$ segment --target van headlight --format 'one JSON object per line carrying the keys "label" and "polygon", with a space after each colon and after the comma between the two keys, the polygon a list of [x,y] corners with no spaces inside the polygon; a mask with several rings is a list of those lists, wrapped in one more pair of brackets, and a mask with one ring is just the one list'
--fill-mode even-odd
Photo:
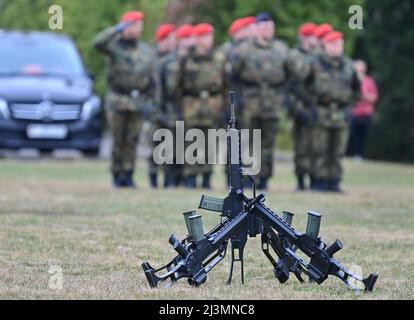
{"label": "van headlight", "polygon": [[5,119],[10,119],[10,113],[7,102],[3,99],[0,98],[0,117],[1,117]]}
{"label": "van headlight", "polygon": [[90,99],[83,104],[82,109],[80,116],[81,120],[85,121],[90,119],[100,111],[101,105],[101,99],[97,96],[92,96]]}

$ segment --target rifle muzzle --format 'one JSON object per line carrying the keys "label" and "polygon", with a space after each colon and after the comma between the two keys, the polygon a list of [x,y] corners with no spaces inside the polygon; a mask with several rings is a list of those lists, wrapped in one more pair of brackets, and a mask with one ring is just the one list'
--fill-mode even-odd
{"label": "rifle muzzle", "polygon": [[326,249],[326,252],[330,255],[328,256],[332,256],[337,252],[343,248],[342,242],[341,241],[337,239],[333,244]]}
{"label": "rifle muzzle", "polygon": [[313,211],[309,211],[308,214],[307,226],[306,231],[305,233],[312,238],[316,240],[318,238],[321,220],[322,215],[319,213]]}
{"label": "rifle muzzle", "polygon": [[169,242],[173,247],[173,248],[181,257],[185,258],[187,257],[189,253],[182,243],[176,238],[174,234],[169,238]]}

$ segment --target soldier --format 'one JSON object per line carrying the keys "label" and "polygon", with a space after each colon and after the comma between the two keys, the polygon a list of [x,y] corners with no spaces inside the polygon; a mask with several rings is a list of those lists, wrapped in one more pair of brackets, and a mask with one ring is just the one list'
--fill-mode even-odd
{"label": "soldier", "polygon": [[[232,72],[231,67],[234,54],[236,48],[246,41],[253,41],[256,35],[256,31],[255,26],[256,18],[252,16],[248,16],[236,20],[232,23],[229,29],[229,33],[233,40],[224,44],[221,48],[225,54],[226,60],[226,72],[231,89],[237,92],[241,90],[240,85],[240,80],[237,73]],[[240,96],[238,96],[239,101],[238,105],[242,110],[243,102]]]}
{"label": "soldier", "polygon": [[[171,130],[174,134],[176,121],[182,120],[182,113],[177,102],[178,74],[179,64],[178,53],[176,49],[160,59],[157,68],[157,103],[164,117],[163,126]],[[174,156],[173,154],[174,164],[170,164],[164,165],[164,170],[165,178],[164,185],[166,188],[177,187],[180,185],[182,178],[182,165],[176,163],[176,151],[174,147]],[[170,32],[169,37],[174,36],[176,39],[178,34],[181,38],[177,40],[181,45],[180,47],[183,53],[182,37],[182,33],[179,28],[176,32]]]}
{"label": "soldier", "polygon": [[241,79],[242,97],[244,104],[244,122],[247,128],[251,130],[256,129],[262,129],[262,138],[261,171],[257,178],[259,179],[258,188],[263,190],[267,189],[268,179],[273,175],[273,152],[275,145],[277,130],[277,124],[282,110],[285,88],[288,79],[287,64],[289,49],[286,44],[279,40],[273,39],[274,29],[274,24],[269,16],[265,17],[260,16],[257,20],[258,30],[256,40],[243,43],[235,50],[234,58],[232,66],[233,72],[237,74]]}
{"label": "soldier", "polygon": [[94,40],[94,46],[108,57],[108,92],[106,98],[106,112],[108,121],[113,138],[112,159],[111,169],[113,176],[113,186],[118,187],[135,187],[133,178],[136,156],[136,148],[143,112],[146,107],[152,103],[154,82],[153,74],[154,64],[154,54],[150,47],[139,40],[143,27],[144,14],[135,10],[124,14],[119,24],[109,28],[98,34]]}
{"label": "soldier", "polygon": [[236,19],[229,28],[228,33],[232,40],[226,42],[219,46],[217,50],[221,50],[224,54],[226,59],[226,63],[229,64],[225,67],[229,70],[227,71],[230,75],[231,69],[230,71],[231,65],[232,55],[235,48],[245,41],[252,38],[253,34],[251,25],[255,22],[255,17],[246,17],[244,18]]}
{"label": "soldier", "polygon": [[290,52],[288,63],[291,79],[289,82],[289,89],[292,96],[290,114],[293,120],[294,159],[295,167],[295,174],[297,178],[297,191],[303,191],[306,189],[305,184],[305,177],[309,175],[310,183],[312,189],[314,180],[310,172],[313,153],[312,148],[312,130],[314,123],[314,107],[312,103],[312,96],[305,86],[303,82],[309,74],[312,60],[315,58],[315,53],[318,43],[314,33],[317,25],[313,23],[305,23],[299,29],[299,45]]}
{"label": "soldier", "polygon": [[[180,60],[179,81],[179,87],[181,94],[180,98],[186,129],[197,128],[202,130],[207,138],[207,130],[218,126],[223,115],[223,109],[225,89],[225,58],[222,52],[213,50],[214,38],[214,28],[209,24],[203,23],[194,27],[193,31],[196,41],[196,49]],[[197,188],[197,176],[202,174],[202,188],[208,188],[212,187],[210,183],[212,171],[212,165],[208,164],[207,148],[204,153],[204,157],[205,163],[192,165],[188,164],[184,165],[185,185],[190,188]]]}
{"label": "soldier", "polygon": [[341,192],[340,183],[343,175],[342,160],[345,153],[348,136],[348,131],[351,107],[357,99],[359,88],[359,82],[351,59],[344,55],[344,45],[343,34],[339,32],[330,32],[323,39],[323,53],[312,64],[312,68],[310,76],[307,80],[309,84],[316,101],[317,107],[317,116],[316,125],[313,131],[313,147],[315,155],[312,172],[315,178],[315,190],[324,191]]}
{"label": "soldier", "polygon": [[[156,31],[155,37],[157,53],[156,82],[157,111],[151,114],[150,125],[151,126],[150,133],[151,131],[150,138],[153,149],[157,146],[152,140],[154,131],[167,126],[168,117],[165,103],[161,104],[161,100],[158,95],[165,92],[165,88],[160,88],[163,86],[162,71],[163,68],[168,56],[176,50],[175,26],[167,23],[159,25]],[[158,183],[157,174],[159,168],[154,161],[152,152],[151,155],[148,159],[149,165],[149,172],[150,184],[152,188],[158,188]],[[164,186],[167,186],[167,177],[164,178]]]}

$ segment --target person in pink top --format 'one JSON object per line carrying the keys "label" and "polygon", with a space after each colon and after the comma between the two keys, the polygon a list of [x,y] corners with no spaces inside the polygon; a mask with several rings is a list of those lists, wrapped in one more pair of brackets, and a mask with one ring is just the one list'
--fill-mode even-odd
{"label": "person in pink top", "polygon": [[350,138],[348,148],[348,154],[354,156],[359,159],[362,159],[364,153],[366,137],[368,132],[375,109],[375,105],[378,100],[378,90],[374,79],[367,74],[367,66],[365,62],[361,60],[356,60],[354,66],[361,84],[361,97],[359,102],[355,106],[352,111],[352,118]]}

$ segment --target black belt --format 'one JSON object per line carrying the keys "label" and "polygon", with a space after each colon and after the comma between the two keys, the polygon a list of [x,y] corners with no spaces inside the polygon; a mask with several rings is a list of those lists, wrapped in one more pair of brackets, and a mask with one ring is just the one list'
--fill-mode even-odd
{"label": "black belt", "polygon": [[[199,92],[185,92],[184,91],[183,96],[188,96],[195,97],[199,98],[200,96],[201,91]],[[210,97],[212,96],[216,96],[222,94],[219,92],[209,92],[207,91]]]}
{"label": "black belt", "polygon": [[124,95],[136,98],[146,93],[148,88],[144,89],[146,90],[142,90],[135,88],[123,89],[125,88],[115,87],[111,86],[110,89],[115,93],[120,95]]}
{"label": "black belt", "polygon": [[[260,89],[264,86],[261,84],[250,82],[242,82],[243,86],[247,87],[248,88],[256,89]],[[275,89],[282,88],[284,85],[283,81],[282,83],[276,84],[265,84],[265,86]]]}
{"label": "black belt", "polygon": [[333,101],[323,101],[319,100],[318,103],[318,105],[324,108],[329,108],[333,105],[337,105],[338,109],[340,109],[346,107],[347,105],[345,104]]}

